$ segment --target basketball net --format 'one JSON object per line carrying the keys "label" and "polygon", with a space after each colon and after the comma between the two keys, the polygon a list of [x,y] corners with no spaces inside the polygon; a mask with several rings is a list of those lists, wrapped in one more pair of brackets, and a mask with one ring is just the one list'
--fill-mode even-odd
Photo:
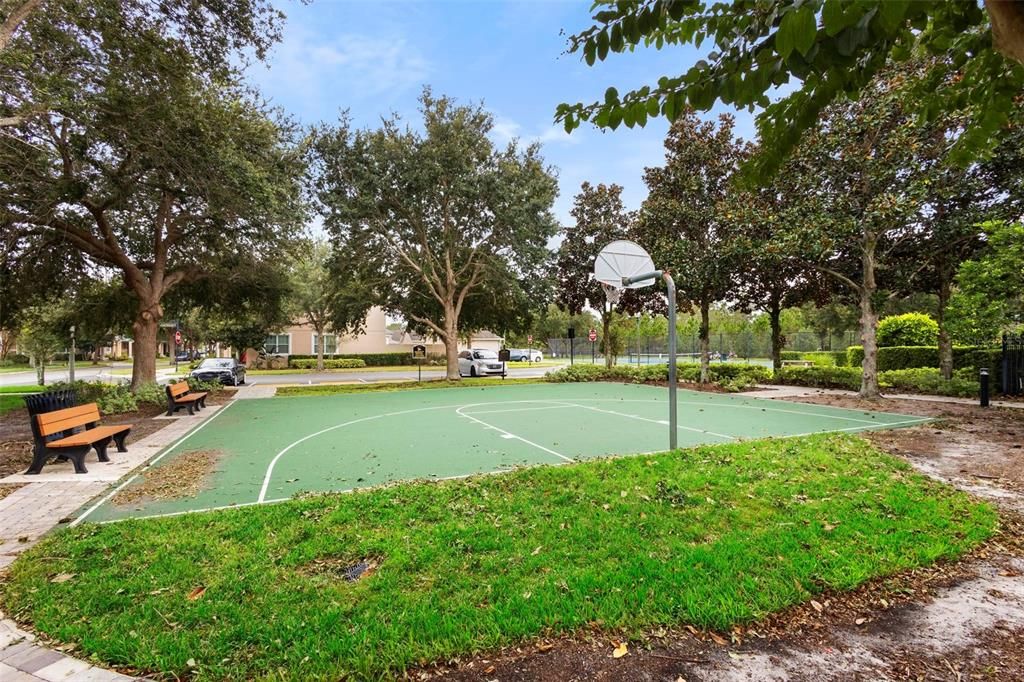
{"label": "basketball net", "polygon": [[611,308],[614,308],[620,300],[623,290],[622,288],[618,287],[602,282],[601,285],[605,294],[607,302]]}

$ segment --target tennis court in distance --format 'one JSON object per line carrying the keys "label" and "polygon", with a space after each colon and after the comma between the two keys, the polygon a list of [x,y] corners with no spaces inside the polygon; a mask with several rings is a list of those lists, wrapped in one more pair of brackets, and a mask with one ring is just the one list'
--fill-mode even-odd
{"label": "tennis court in distance", "polygon": [[[149,471],[170,464],[187,452],[205,452],[217,463],[195,496],[159,500],[142,498],[121,506],[108,499],[84,511],[86,521],[108,521],[279,501],[305,491],[342,491],[413,479],[441,479],[507,470],[518,466],[563,464],[596,457],[666,451],[668,391],[653,386],[594,383],[590,384],[529,384],[234,401],[155,459]],[[775,436],[791,436],[822,432],[848,432],[913,425],[929,420],[915,417],[683,390],[679,391],[679,447]],[[145,471],[121,486],[127,489],[145,480]]]}

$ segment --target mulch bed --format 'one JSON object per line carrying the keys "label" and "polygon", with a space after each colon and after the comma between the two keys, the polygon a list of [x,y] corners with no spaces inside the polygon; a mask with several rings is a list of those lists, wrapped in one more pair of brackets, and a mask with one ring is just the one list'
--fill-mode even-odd
{"label": "mulch bed", "polygon": [[[27,414],[23,409],[0,415],[0,478],[22,472],[31,464],[32,435]],[[170,420],[155,420],[151,418],[164,414],[167,408],[144,403],[136,411],[103,417],[103,423],[111,425],[129,423],[134,425],[128,439],[128,446],[172,423]],[[210,395],[207,400],[207,405],[223,405],[231,401],[235,393],[235,389],[225,389],[214,395]]]}

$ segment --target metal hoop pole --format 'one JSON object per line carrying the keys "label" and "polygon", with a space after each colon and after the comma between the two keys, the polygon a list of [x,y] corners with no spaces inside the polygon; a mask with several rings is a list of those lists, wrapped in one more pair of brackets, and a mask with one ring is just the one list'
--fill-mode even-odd
{"label": "metal hoop pole", "polygon": [[634,283],[657,278],[663,278],[666,284],[668,292],[669,340],[669,364],[668,368],[669,380],[669,432],[670,450],[675,450],[677,446],[677,401],[676,397],[677,387],[677,349],[676,326],[676,288],[673,279],[669,273],[659,270],[653,272],[621,278],[624,287]]}

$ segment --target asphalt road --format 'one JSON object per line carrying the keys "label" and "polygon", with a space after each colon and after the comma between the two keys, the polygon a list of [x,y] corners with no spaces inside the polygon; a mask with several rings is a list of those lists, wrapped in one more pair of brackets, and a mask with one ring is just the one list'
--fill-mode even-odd
{"label": "asphalt road", "polygon": [[[418,374],[415,370],[403,371],[385,371],[369,369],[363,371],[346,371],[313,373],[303,372],[261,375],[248,375],[247,384],[311,384],[349,382],[375,383],[392,381],[415,380]],[[131,377],[126,374],[112,374],[110,370],[131,368],[130,363],[119,363],[112,367],[94,367],[87,365],[76,366],[76,380],[126,381]],[[0,373],[0,386],[36,385],[36,376],[34,370],[24,372]],[[558,367],[509,367],[508,376],[517,378],[540,377]],[[65,369],[48,369],[45,378],[47,385],[66,380],[69,372]],[[422,379],[444,379],[445,373],[443,368],[423,368]],[[164,379],[171,371],[169,367],[158,366],[158,379]]]}

